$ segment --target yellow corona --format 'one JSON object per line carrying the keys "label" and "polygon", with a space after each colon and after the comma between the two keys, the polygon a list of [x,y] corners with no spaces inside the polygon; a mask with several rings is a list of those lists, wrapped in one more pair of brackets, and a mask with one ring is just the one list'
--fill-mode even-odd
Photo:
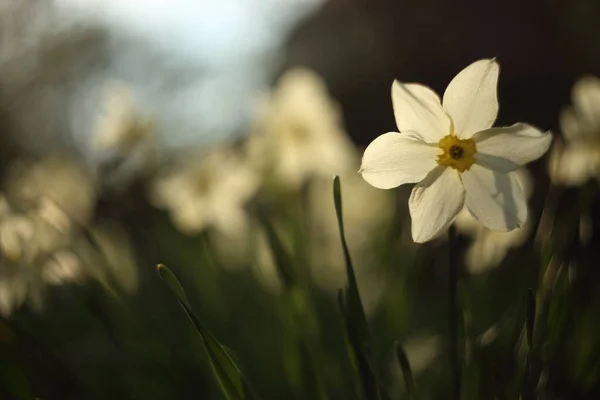
{"label": "yellow corona", "polygon": [[443,150],[442,154],[438,156],[437,163],[440,165],[447,166],[455,169],[462,173],[470,168],[475,162],[474,155],[476,151],[476,147],[475,142],[471,139],[460,139],[453,134],[451,134],[444,137],[439,141],[438,146]]}

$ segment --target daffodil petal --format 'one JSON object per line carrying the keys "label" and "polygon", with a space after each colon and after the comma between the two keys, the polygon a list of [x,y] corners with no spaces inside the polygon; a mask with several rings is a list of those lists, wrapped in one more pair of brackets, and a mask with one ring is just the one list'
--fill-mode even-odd
{"label": "daffodil petal", "polygon": [[495,59],[483,59],[475,62],[464,69],[450,82],[443,96],[443,107],[450,116],[454,124],[454,132],[461,139],[469,138],[478,132],[490,128],[493,124],[498,114],[497,85],[499,70],[499,66]]}
{"label": "daffodil petal", "polygon": [[548,149],[552,141],[552,135],[548,132],[543,132],[532,126],[522,123],[518,123],[509,127],[488,129],[477,133],[472,137],[476,144],[476,151],[475,158],[477,163],[489,169],[502,172],[510,172],[527,163],[535,160],[543,155]]}
{"label": "daffodil petal", "polygon": [[418,132],[428,143],[437,143],[441,138],[450,133],[451,124],[450,119],[443,109],[441,105],[439,96],[431,89],[423,85],[410,83],[406,84],[394,80],[392,87],[392,98],[394,113],[399,132],[412,131]]}
{"label": "daffodil petal", "polygon": [[421,181],[430,171],[436,167],[436,158],[439,152],[439,148],[425,143],[420,136],[411,132],[400,133],[391,132],[382,135],[375,139],[366,149],[363,156],[360,172],[365,180],[373,186],[383,189],[389,189],[407,183],[413,183]]}
{"label": "daffodil petal", "polygon": [[518,180],[516,172],[504,173],[493,171],[475,164],[461,175],[466,192],[466,206],[473,216],[487,228],[500,231],[509,231],[521,226],[526,222],[528,212],[526,199]]}
{"label": "daffodil petal", "polygon": [[442,234],[451,224],[464,205],[465,197],[465,192],[458,172],[451,168],[438,166],[428,174],[422,182],[415,186],[409,198],[409,209],[412,220],[412,237],[415,242],[420,243],[428,241]]}

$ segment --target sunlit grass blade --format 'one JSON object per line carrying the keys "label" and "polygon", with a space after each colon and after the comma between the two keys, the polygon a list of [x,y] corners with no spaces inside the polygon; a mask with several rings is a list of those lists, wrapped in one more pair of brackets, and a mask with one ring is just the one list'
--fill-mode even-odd
{"label": "sunlit grass blade", "polygon": [[338,292],[338,298],[340,309],[344,318],[350,347],[351,355],[361,379],[364,398],[369,399],[387,399],[387,395],[378,381],[377,376],[369,361],[366,351],[369,335],[369,331],[365,313],[360,296],[353,266],[345,235],[343,216],[341,185],[339,176],[335,176],[333,182],[333,195],[336,214],[348,280],[348,285],[345,289]]}
{"label": "sunlit grass blade", "polygon": [[157,270],[162,280],[166,282],[170,289],[173,291],[177,298],[183,302],[189,307],[190,305],[189,301],[185,292],[179,281],[170,269],[160,263],[157,267]]}
{"label": "sunlit grass blade", "polygon": [[375,373],[369,361],[366,353],[364,344],[360,340],[360,336],[354,325],[352,320],[348,314],[346,301],[344,291],[340,290],[338,293],[338,298],[340,309],[344,318],[349,346],[350,358],[360,378],[362,395],[361,398],[372,400],[382,400],[387,399],[387,397],[378,381]]}
{"label": "sunlit grass blade", "polygon": [[360,297],[357,282],[345,235],[343,219],[342,205],[341,186],[339,176],[335,176],[333,183],[333,192],[334,202],[342,246],[348,279],[348,286],[345,292],[347,315],[352,319],[354,327],[358,335],[358,341],[363,345],[368,339],[369,335],[369,331],[363,306]]}
{"label": "sunlit grass blade", "polygon": [[264,230],[270,247],[273,253],[275,260],[275,264],[281,279],[284,285],[288,289],[293,286],[296,280],[293,270],[293,261],[276,231],[274,226],[264,213],[260,208],[257,213],[258,219]]}
{"label": "sunlit grass blade", "polygon": [[[312,318],[311,314],[315,311],[309,297],[309,291],[304,280],[299,276],[301,272],[293,267],[299,264],[286,247],[271,221],[262,210],[257,210],[258,219],[264,230],[275,260],[277,270],[285,290],[282,299],[282,309],[287,318],[291,318],[300,329],[296,331],[300,338],[293,339],[296,343],[292,351],[296,352],[297,359],[298,379],[297,385],[302,394],[302,398],[321,400],[325,400],[327,397],[322,387],[318,371],[318,366],[314,361],[309,347],[306,341],[302,336],[302,325]],[[298,256],[297,252],[293,252],[294,256]]]}
{"label": "sunlit grass blade", "polygon": [[222,346],[212,333],[195,315],[191,309],[186,293],[178,280],[172,272],[165,266],[161,264],[156,267],[162,280],[164,280],[175,295],[179,303],[194,326],[199,334],[204,345],[209,361],[212,370],[223,394],[226,399],[231,400],[259,399],[258,397],[247,380],[246,380],[238,367],[223,345]]}
{"label": "sunlit grass blade", "polygon": [[412,372],[409,361],[404,350],[400,344],[401,343],[395,342],[395,353],[402,371],[404,379],[407,392],[409,395],[410,399],[416,399],[416,393],[414,381]]}

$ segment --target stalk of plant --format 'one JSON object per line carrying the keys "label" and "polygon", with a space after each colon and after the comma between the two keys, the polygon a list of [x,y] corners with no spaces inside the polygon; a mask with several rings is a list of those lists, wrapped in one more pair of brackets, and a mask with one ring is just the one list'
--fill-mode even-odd
{"label": "stalk of plant", "polygon": [[449,239],[448,254],[448,259],[449,273],[448,278],[449,286],[448,290],[449,296],[448,303],[449,309],[450,349],[452,381],[452,400],[460,400],[462,373],[461,368],[461,364],[458,345],[458,324],[457,293],[458,271],[457,258],[455,253],[456,245],[456,229],[453,224],[449,229],[448,235]]}

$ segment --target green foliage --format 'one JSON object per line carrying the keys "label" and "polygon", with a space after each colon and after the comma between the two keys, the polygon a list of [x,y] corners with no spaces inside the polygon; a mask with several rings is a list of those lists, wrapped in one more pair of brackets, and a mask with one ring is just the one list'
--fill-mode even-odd
{"label": "green foliage", "polygon": [[396,355],[398,362],[402,370],[403,375],[406,387],[407,393],[412,400],[416,400],[416,391],[412,373],[408,359],[404,350],[399,343],[395,343],[395,347]]}
{"label": "green foliage", "polygon": [[218,341],[209,329],[205,327],[195,315],[191,309],[187,296],[181,285],[175,276],[168,268],[163,265],[158,265],[157,268],[159,274],[176,296],[179,303],[196,329],[205,347],[212,370],[224,397],[228,400],[258,399],[255,394],[228,352]]}
{"label": "green foliage", "polygon": [[369,330],[363,306],[361,301],[355,274],[344,232],[344,224],[343,220],[341,186],[340,180],[337,175],[333,181],[333,197],[338,224],[348,280],[348,286],[338,292],[338,303],[345,322],[347,338],[349,343],[350,359],[353,360],[362,384],[362,394],[364,399],[382,400],[387,398],[385,391],[379,381],[368,355]]}
{"label": "green foliage", "polygon": [[[319,286],[310,273],[309,256],[303,242],[302,212],[277,213],[281,210],[251,214],[259,223],[273,258],[277,288],[266,290],[259,282],[251,262],[229,270],[213,243],[212,231],[189,237],[179,234],[162,214],[153,215],[134,236],[139,265],[150,265],[156,260],[167,260],[170,268],[142,268],[139,292],[134,297],[92,285],[52,288],[42,312],[24,308],[6,321],[10,334],[0,328],[0,398],[53,400],[202,398],[211,399],[261,399],[334,399],[367,400],[448,398],[452,382],[448,336],[448,255],[443,240],[420,246],[403,243],[400,232],[386,233],[374,265],[363,266],[343,217],[343,183],[335,177],[329,209],[336,215],[339,232],[338,251],[344,262],[347,286],[334,293]],[[469,242],[459,234],[455,249],[457,263],[458,349],[462,369],[461,400],[495,399],[594,398],[599,387],[600,369],[598,271],[595,267],[596,241],[586,245],[577,239],[580,209],[565,207],[579,193],[567,193],[557,208],[567,210],[556,216],[555,227],[541,250],[530,242],[510,253],[499,267],[478,275],[469,275],[460,265]],[[376,307],[368,305],[360,272],[367,267],[384,276],[385,285],[373,289],[381,294]],[[444,345],[430,357],[407,345],[423,332],[438,336]]]}

